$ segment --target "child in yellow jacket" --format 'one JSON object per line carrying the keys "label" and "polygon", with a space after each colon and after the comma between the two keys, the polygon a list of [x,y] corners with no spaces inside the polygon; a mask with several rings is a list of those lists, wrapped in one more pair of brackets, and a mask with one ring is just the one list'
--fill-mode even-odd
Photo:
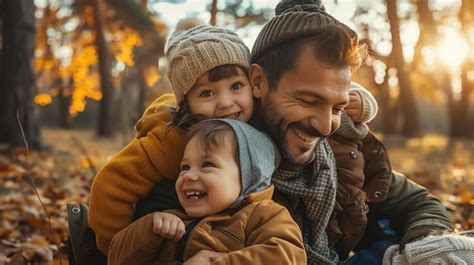
{"label": "child in yellow jacket", "polygon": [[272,201],[273,188],[270,184],[272,175],[280,160],[278,151],[270,137],[247,124],[233,119],[211,119],[198,123],[191,127],[184,141],[185,146],[179,175],[175,187],[179,201],[185,211],[170,210],[148,214],[129,225],[114,236],[109,250],[108,263],[116,265],[134,264],[138,265],[161,264],[177,261],[191,264],[195,255],[203,249],[221,254],[211,258],[213,264],[306,264],[306,256],[301,231],[285,207]]}
{"label": "child in yellow jacket", "polygon": [[[182,155],[181,145],[185,130],[195,118],[203,119],[212,118],[231,118],[247,123],[253,112],[253,96],[246,74],[249,63],[250,52],[241,39],[232,31],[212,26],[202,25],[183,31],[178,30],[170,37],[165,51],[169,65],[167,74],[175,94],[160,97],[156,108],[148,109],[145,115],[153,113],[151,122],[144,118],[137,126],[137,130],[146,131],[146,135],[139,135],[107,163],[99,172],[92,183],[89,204],[89,223],[96,234],[97,247],[107,256],[110,241],[115,234],[133,221],[134,205],[147,195],[154,184],[168,181],[172,184],[179,174],[179,165]],[[152,124],[153,128],[147,128],[147,124]],[[177,111],[170,111],[178,105]],[[170,126],[170,121],[176,126]]]}

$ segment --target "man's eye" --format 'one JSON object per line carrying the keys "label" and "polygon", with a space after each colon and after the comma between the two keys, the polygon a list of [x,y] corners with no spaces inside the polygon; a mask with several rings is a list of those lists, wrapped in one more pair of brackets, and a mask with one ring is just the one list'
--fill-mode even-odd
{"label": "man's eye", "polygon": [[333,113],[337,115],[341,115],[344,110],[344,108],[334,108],[333,111]]}
{"label": "man's eye", "polygon": [[310,105],[316,103],[314,101],[307,99],[300,99],[300,101],[304,104]]}
{"label": "man's eye", "polygon": [[234,90],[238,90],[242,88],[243,86],[243,84],[239,82],[235,82],[237,83],[232,84],[231,89]]}
{"label": "man's eye", "polygon": [[203,163],[202,166],[204,168],[215,167],[215,165],[213,163],[209,162],[207,162],[207,161]]}
{"label": "man's eye", "polygon": [[204,91],[200,94],[200,97],[210,97],[214,95],[215,94],[211,91],[208,90]]}
{"label": "man's eye", "polygon": [[185,164],[181,165],[180,169],[181,167],[181,171],[186,171],[190,169],[190,166]]}

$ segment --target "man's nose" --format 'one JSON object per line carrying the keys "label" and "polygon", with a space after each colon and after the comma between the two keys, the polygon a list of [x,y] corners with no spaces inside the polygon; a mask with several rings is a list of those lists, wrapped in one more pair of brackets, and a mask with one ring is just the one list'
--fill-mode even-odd
{"label": "man's nose", "polygon": [[319,113],[316,115],[312,116],[309,120],[310,126],[314,129],[318,131],[321,135],[325,136],[329,136],[332,132],[332,117],[331,113]]}

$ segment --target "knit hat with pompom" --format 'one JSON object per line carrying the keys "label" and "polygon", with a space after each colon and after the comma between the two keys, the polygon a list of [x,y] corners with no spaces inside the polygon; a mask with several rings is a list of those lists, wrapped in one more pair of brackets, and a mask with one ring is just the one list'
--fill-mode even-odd
{"label": "knit hat with pompom", "polygon": [[351,36],[356,36],[356,33],[351,29],[326,12],[321,0],[283,0],[275,7],[275,16],[264,25],[254,44],[251,55],[252,60],[256,59],[265,51],[282,43],[295,39],[303,37],[308,37],[315,34],[324,27],[331,25],[337,25],[346,28]]}

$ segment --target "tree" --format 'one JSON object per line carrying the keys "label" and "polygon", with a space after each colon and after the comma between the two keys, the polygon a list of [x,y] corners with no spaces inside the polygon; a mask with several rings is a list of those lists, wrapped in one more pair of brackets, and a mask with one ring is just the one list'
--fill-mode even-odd
{"label": "tree", "polygon": [[94,19],[95,37],[95,43],[97,47],[98,60],[98,64],[100,76],[100,80],[102,95],[98,122],[98,136],[112,136],[115,130],[112,116],[113,114],[113,102],[114,88],[111,79],[111,64],[110,53],[107,46],[104,34],[104,23],[102,15],[105,11],[102,6],[102,2],[98,0],[92,0],[92,7]]}
{"label": "tree", "polygon": [[41,149],[41,143],[40,134],[35,114],[35,106],[33,102],[35,80],[32,67],[35,39],[35,18],[34,14],[35,8],[32,0],[20,0],[16,1],[1,1],[2,33],[2,49],[0,65],[0,106],[1,110],[0,119],[0,142],[11,144],[13,146],[22,146],[23,142],[22,135],[16,119],[16,113],[18,109],[19,119],[23,128],[30,147],[34,149]]}
{"label": "tree", "polygon": [[[428,0],[415,0],[418,16],[418,22],[420,29],[420,36],[415,48],[414,58],[412,68],[425,83],[429,83],[431,88],[436,87],[440,88],[446,97],[449,123],[449,132],[451,137],[460,137],[471,136],[469,118],[469,97],[472,90],[472,84],[467,77],[469,66],[469,55],[461,66],[460,73],[454,69],[451,69],[438,59],[435,64],[436,68],[429,71],[422,53],[423,49],[427,47],[433,49],[436,47],[441,37],[437,25],[446,23],[441,19],[435,20],[432,10],[430,8]],[[469,37],[466,33],[470,24],[469,19],[472,15],[469,10],[469,1],[463,1],[463,5],[459,10],[459,19],[463,28],[461,32],[465,35],[465,39],[469,41]],[[456,95],[451,84],[453,79],[458,77],[454,75],[460,75],[462,86],[462,90],[460,95]],[[437,72],[433,79],[433,71]]]}
{"label": "tree", "polygon": [[380,43],[387,43],[391,42],[390,36],[385,33],[389,27],[389,23],[385,11],[381,8],[374,8],[373,3],[364,2],[358,4],[352,19],[358,29],[358,33],[360,42],[368,45],[368,57],[354,76],[355,81],[359,82],[371,91],[378,101],[379,109],[379,118],[381,130],[386,134],[394,134],[397,130],[397,110],[390,92],[388,81],[390,76],[390,69],[393,69],[393,60],[390,52],[378,49]]}
{"label": "tree", "polygon": [[217,8],[217,0],[212,0],[210,14],[211,12],[211,15],[210,24],[215,26],[216,24]]}
{"label": "tree", "polygon": [[[36,59],[35,68],[38,79],[39,94],[35,96],[35,102],[43,107],[53,102],[58,103],[61,124],[85,110],[89,100],[100,101],[105,97],[102,91],[99,62],[99,46],[108,53],[108,68],[106,72],[109,76],[112,84],[116,87],[112,92],[116,93],[125,88],[121,84],[126,75],[129,88],[139,84],[139,95],[138,100],[133,89],[129,90],[132,96],[121,100],[129,108],[133,106],[133,115],[140,116],[143,111],[147,91],[159,78],[157,64],[159,56],[163,54],[165,36],[161,33],[166,27],[147,10],[147,0],[108,0],[109,8],[100,14],[104,23],[102,28],[104,37],[107,41],[98,45],[92,2],[83,0],[63,1],[49,1],[38,5],[38,33],[36,47]],[[116,124],[121,117],[117,108],[120,104],[115,96],[112,103],[114,108],[113,117],[105,120]],[[97,122],[97,128],[105,122]]]}
{"label": "tree", "polygon": [[416,136],[419,129],[418,112],[411,85],[410,77],[405,68],[406,66],[400,36],[400,31],[399,20],[397,12],[397,0],[387,0],[387,12],[390,24],[390,30],[392,38],[392,52],[391,54],[393,58],[395,67],[397,71],[397,78],[398,76],[400,94],[398,102],[398,106],[401,110],[403,123],[402,130],[402,134],[406,136]]}
{"label": "tree", "polygon": [[[456,115],[455,124],[456,127],[452,128],[456,136],[467,137],[474,137],[474,116],[473,112],[469,117],[469,102],[471,94],[474,92],[474,82],[468,78],[469,73],[474,67],[473,53],[472,49],[469,49],[470,54],[461,67],[461,77],[462,89],[460,98],[455,107],[453,107],[454,111],[459,110],[452,116]],[[468,33],[470,28],[474,27],[474,4],[472,1],[462,0],[462,5],[458,14],[462,27],[462,32],[470,47],[474,46],[474,40]]]}

